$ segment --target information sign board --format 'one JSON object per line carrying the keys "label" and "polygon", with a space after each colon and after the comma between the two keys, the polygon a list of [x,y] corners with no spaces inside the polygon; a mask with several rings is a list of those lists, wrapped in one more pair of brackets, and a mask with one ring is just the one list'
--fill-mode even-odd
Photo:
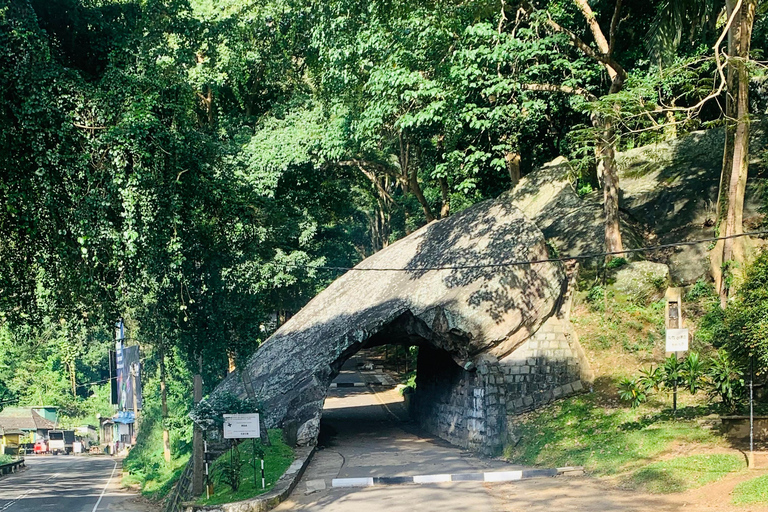
{"label": "information sign board", "polygon": [[666,329],[666,352],[683,352],[688,350],[689,333],[687,328],[680,329]]}
{"label": "information sign board", "polygon": [[259,417],[257,412],[252,414],[224,414],[224,439],[260,438]]}

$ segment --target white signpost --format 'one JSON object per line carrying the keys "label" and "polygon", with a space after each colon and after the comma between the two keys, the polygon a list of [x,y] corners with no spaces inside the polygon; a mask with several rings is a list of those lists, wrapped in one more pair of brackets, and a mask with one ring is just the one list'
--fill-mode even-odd
{"label": "white signpost", "polygon": [[687,328],[680,329],[666,329],[666,352],[684,352],[688,350],[689,332]]}
{"label": "white signpost", "polygon": [[[225,439],[239,439],[252,438],[252,451],[254,474],[254,486],[256,486],[256,465],[255,463],[256,449],[255,439],[260,438],[259,413],[254,413],[250,414],[223,414],[224,424],[223,433]],[[265,488],[264,463],[262,458],[261,465],[262,488]]]}
{"label": "white signpost", "polygon": [[252,414],[224,414],[224,427],[223,431],[225,439],[260,438],[259,415],[257,412]]}

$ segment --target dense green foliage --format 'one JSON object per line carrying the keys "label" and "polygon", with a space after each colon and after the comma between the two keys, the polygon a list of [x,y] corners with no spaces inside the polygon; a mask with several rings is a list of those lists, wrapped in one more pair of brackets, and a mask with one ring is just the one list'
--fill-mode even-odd
{"label": "dense green foliage", "polygon": [[[0,408],[8,399],[59,406],[67,422],[94,421],[97,414],[109,415],[107,363],[114,321],[124,318],[130,343],[142,346],[147,403],[140,444],[126,465],[156,483],[178,470],[189,440],[190,382],[200,363],[207,391],[338,274],[317,266],[348,267],[429,222],[501,193],[539,165],[562,154],[571,160],[570,177],[581,196],[599,187],[595,150],[604,134],[593,122],[598,118],[612,125],[611,147],[624,150],[723,120],[716,102],[687,111],[713,90],[715,26],[690,25],[687,37],[667,37],[662,61],[648,56],[648,34],[664,34],[652,20],[671,5],[666,0],[624,1],[616,17],[614,0],[592,0],[593,17],[586,17],[573,0],[514,2],[295,0],[0,0]],[[729,338],[717,337],[741,359],[747,350],[762,350],[761,361],[767,365],[765,274],[761,259],[733,305],[711,325],[724,325]],[[617,93],[602,62],[606,57],[588,24],[612,27],[610,55],[628,74]],[[172,436],[174,460],[168,467],[156,447],[164,421]],[[638,310],[626,314],[655,315],[645,343],[630,348],[643,351],[659,337],[658,310]],[[163,421],[159,393],[161,371],[165,371],[172,417]],[[765,16],[755,25],[754,54],[765,51]],[[596,285],[589,297],[596,309],[605,307],[605,289]],[[765,98],[757,93],[752,110],[764,111]]]}

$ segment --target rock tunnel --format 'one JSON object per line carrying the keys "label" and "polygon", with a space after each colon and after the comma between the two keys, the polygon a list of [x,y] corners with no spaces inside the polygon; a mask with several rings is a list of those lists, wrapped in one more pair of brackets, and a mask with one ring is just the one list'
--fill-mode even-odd
{"label": "rock tunnel", "polygon": [[563,395],[579,391],[590,370],[567,318],[569,307],[569,277],[560,262],[549,262],[543,234],[522,212],[504,200],[490,200],[426,226],[372,256],[336,280],[280,328],[252,355],[245,366],[227,377],[214,391],[256,397],[264,406],[265,424],[271,428],[293,423],[297,428],[298,444],[311,444],[317,441],[324,401],[330,384],[346,360],[361,349],[387,344],[418,345],[417,382],[413,409],[416,422],[427,431],[457,445],[483,453],[495,453],[505,441],[509,417]]}

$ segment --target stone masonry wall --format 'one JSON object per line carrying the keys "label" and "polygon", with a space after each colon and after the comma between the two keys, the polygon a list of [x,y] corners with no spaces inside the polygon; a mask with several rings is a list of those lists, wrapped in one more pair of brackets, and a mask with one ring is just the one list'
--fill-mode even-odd
{"label": "stone masonry wall", "polygon": [[507,441],[509,428],[517,415],[544,405],[556,399],[580,392],[593,381],[593,375],[569,318],[572,288],[570,287],[557,314],[549,318],[536,332],[509,355],[499,360],[489,355],[481,356],[475,368],[467,370],[456,365],[446,352],[428,347],[421,347],[419,353],[416,394],[413,400],[412,414],[423,429],[454,444],[483,454],[492,455],[498,453]]}
{"label": "stone masonry wall", "polygon": [[560,319],[552,317],[530,338],[514,352],[500,361],[506,390],[506,416],[513,416],[530,410],[550,402],[554,399],[569,395],[582,390],[582,363],[577,350],[572,347],[572,328]]}

